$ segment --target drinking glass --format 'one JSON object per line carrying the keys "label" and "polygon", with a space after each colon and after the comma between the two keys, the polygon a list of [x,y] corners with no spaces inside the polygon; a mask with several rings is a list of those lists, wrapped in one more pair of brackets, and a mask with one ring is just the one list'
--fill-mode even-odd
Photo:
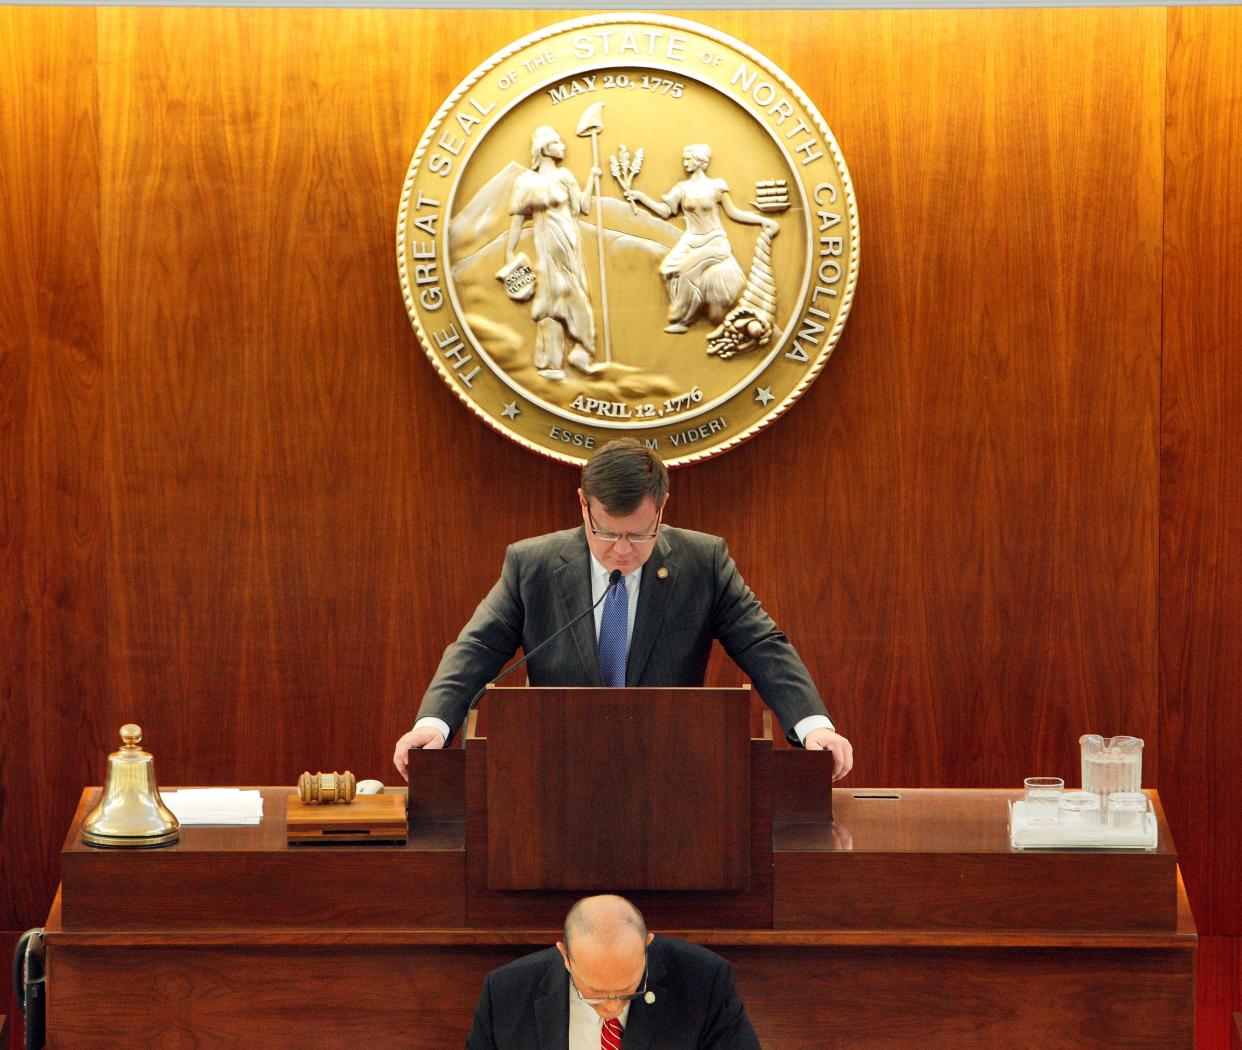
{"label": "drinking glass", "polygon": [[1057,822],[1059,800],[1064,788],[1063,778],[1049,777],[1030,777],[1025,779],[1025,811],[1028,824],[1053,824]]}
{"label": "drinking glass", "polygon": [[1112,792],[1108,798],[1108,826],[1130,830],[1141,830],[1144,826],[1148,805],[1147,797],[1141,792]]}
{"label": "drinking glass", "polygon": [[1101,818],[1101,806],[1099,796],[1089,791],[1062,792],[1059,802],[1058,819],[1061,826],[1082,826],[1099,825]]}

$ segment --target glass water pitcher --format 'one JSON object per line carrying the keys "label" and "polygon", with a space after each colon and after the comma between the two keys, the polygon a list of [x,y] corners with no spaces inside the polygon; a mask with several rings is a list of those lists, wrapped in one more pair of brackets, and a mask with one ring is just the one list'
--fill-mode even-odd
{"label": "glass water pitcher", "polygon": [[1112,792],[1137,792],[1141,790],[1143,740],[1132,736],[1115,736],[1107,739],[1096,734],[1088,734],[1080,737],[1082,776],[1082,790],[1097,794],[1104,805]]}

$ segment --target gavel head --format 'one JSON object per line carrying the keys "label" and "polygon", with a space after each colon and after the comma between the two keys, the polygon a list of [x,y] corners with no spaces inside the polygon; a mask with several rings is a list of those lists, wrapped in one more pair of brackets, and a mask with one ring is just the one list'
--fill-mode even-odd
{"label": "gavel head", "polygon": [[349,770],[342,773],[328,773],[318,772],[313,775],[308,772],[302,772],[298,782],[298,797],[305,804],[316,804],[349,803],[353,801],[356,791],[356,778]]}

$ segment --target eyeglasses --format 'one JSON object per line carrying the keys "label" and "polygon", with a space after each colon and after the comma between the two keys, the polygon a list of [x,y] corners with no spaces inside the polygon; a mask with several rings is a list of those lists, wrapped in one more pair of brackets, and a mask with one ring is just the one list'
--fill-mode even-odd
{"label": "eyeglasses", "polygon": [[646,955],[644,953],[644,970],[641,982],[636,992],[625,994],[612,994],[601,997],[590,997],[584,996],[578,987],[571,968],[570,970],[571,982],[575,993],[584,1004],[593,1007],[599,1006],[609,1002],[618,1002],[627,1003],[643,998],[647,992],[648,974]]}
{"label": "eyeglasses", "polygon": [[623,539],[634,545],[652,543],[657,539],[662,517],[662,507],[658,514],[651,531],[640,533],[623,533],[597,529],[588,503],[586,509],[590,531],[595,538],[606,543],[616,543]]}

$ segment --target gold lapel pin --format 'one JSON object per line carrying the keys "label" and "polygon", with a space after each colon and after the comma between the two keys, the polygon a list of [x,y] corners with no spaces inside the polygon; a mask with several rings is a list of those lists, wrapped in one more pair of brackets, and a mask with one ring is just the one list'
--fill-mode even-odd
{"label": "gold lapel pin", "polygon": [[663,580],[667,578],[669,574],[668,569],[664,567],[660,567],[657,571],[656,575],[659,579]]}

